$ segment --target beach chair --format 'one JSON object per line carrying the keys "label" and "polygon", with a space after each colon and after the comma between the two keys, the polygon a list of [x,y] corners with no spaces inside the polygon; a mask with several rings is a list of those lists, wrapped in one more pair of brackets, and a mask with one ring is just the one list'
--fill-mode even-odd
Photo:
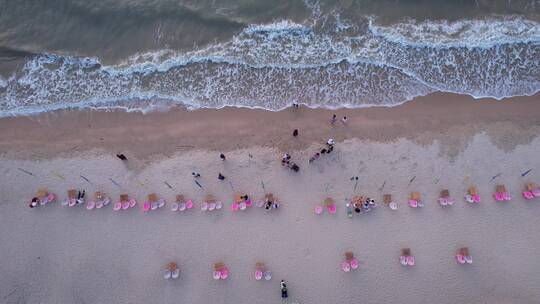
{"label": "beach chair", "polygon": [[353,253],[349,251],[347,252],[345,252],[345,260],[341,263],[341,267],[344,272],[351,272],[349,271],[354,270],[358,269],[359,265],[358,260],[355,258]]}
{"label": "beach chair", "polygon": [[62,205],[72,207],[76,205],[77,203],[78,194],[77,190],[73,189],[69,189],[67,192],[67,194],[68,198],[62,202]]}
{"label": "beach chair", "polygon": [[336,212],[336,204],[334,199],[329,197],[324,200],[324,203],[328,212],[331,214],[335,214]]}
{"label": "beach chair", "polygon": [[391,210],[397,210],[398,206],[397,203],[392,200],[392,198],[391,194],[384,194],[383,196],[383,200],[384,204],[388,206]]}
{"label": "beach chair", "polygon": [[401,264],[404,266],[414,266],[415,262],[415,259],[411,252],[411,249],[409,248],[402,248],[401,253],[401,255],[399,259]]}
{"label": "beach chair", "polygon": [[216,200],[212,195],[207,195],[205,198],[205,199],[201,206],[201,210],[204,211],[210,211],[219,210],[222,208],[222,204],[221,202]]}
{"label": "beach chair", "polygon": [[161,199],[154,193],[148,195],[147,199],[149,199],[143,205],[143,211],[147,212],[153,210],[151,211],[156,210],[162,207],[166,204],[165,200],[161,198]]}
{"label": "beach chair", "polygon": [[523,197],[528,200],[531,200],[537,197],[540,197],[540,191],[537,185],[533,183],[527,183],[525,186],[525,191],[522,192]]}
{"label": "beach chair", "polygon": [[29,207],[33,208],[39,206],[43,206],[49,203],[54,201],[56,199],[56,195],[54,193],[50,193],[46,188],[42,188],[37,190],[36,196],[32,198],[30,202]]}
{"label": "beach chair", "polygon": [[135,207],[137,203],[135,199],[131,198],[131,200],[128,195],[129,194],[120,194],[119,201],[114,204],[113,209],[114,211],[127,210],[128,208],[132,208]]}
{"label": "beach chair", "polygon": [[229,272],[228,268],[227,268],[223,262],[214,263],[214,265],[213,278],[216,280],[220,280],[218,279],[224,280],[228,278]]}
{"label": "beach chair", "polygon": [[440,192],[440,196],[438,200],[439,204],[442,206],[450,206],[454,204],[454,201],[450,196],[449,190],[445,189]]}
{"label": "beach chair", "polygon": [[500,184],[496,186],[495,192],[493,195],[493,197],[496,201],[501,202],[506,201],[510,201],[511,199],[510,195],[507,191],[504,184]]}
{"label": "beach chair", "polygon": [[257,281],[262,280],[263,277],[267,281],[271,279],[271,272],[267,269],[266,265],[262,262],[256,262],[255,268],[255,272],[254,276]]}
{"label": "beach chair", "polygon": [[86,209],[91,210],[95,208],[97,209],[101,209],[102,207],[107,206],[110,202],[111,201],[109,197],[104,193],[99,191],[94,193],[94,199],[88,202],[86,208]]}
{"label": "beach chair", "polygon": [[180,194],[176,196],[176,198],[175,202],[171,204],[171,210],[174,211],[179,211],[184,212],[182,211],[188,210],[193,208],[194,204],[192,200],[186,200],[183,195]]}
{"label": "beach chair", "polygon": [[465,196],[465,198],[466,202],[471,203],[480,203],[481,201],[480,195],[479,195],[476,187],[475,186],[471,186],[467,191],[467,193]]}
{"label": "beach chair", "polygon": [[421,199],[421,196],[419,192],[412,192],[411,194],[408,202],[410,207],[414,208],[423,207],[424,205]]}
{"label": "beach chair", "polygon": [[456,260],[459,264],[472,264],[473,260],[472,261],[472,256],[470,255],[468,247],[462,247],[458,249],[455,256]]}
{"label": "beach chair", "polygon": [[324,208],[326,208],[329,213],[331,214],[335,214],[336,212],[336,205],[334,199],[328,197],[323,201],[323,205],[317,205],[315,208],[315,213],[318,214],[322,214]]}
{"label": "beach chair", "polygon": [[176,279],[178,278],[180,274],[180,270],[175,262],[170,262],[165,266],[164,279]]}

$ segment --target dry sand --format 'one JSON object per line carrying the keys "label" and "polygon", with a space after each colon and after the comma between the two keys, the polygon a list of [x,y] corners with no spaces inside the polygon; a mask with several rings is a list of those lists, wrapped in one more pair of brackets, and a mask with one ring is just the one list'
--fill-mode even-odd
{"label": "dry sand", "polygon": [[[0,119],[1,172],[0,189],[0,257],[0,303],[280,303],[279,279],[287,280],[291,297],[285,303],[535,303],[540,303],[540,288],[535,279],[540,277],[538,223],[540,200],[528,202],[519,195],[526,181],[540,182],[540,150],[538,97],[516,101],[466,104],[466,98],[453,95],[437,96],[457,99],[457,106],[440,109],[423,99],[395,109],[339,110],[349,116],[349,125],[328,126],[330,111],[299,109],[275,113],[238,109],[206,110],[189,113],[182,110],[152,114],[84,112],[69,111],[26,118]],[[199,202],[209,192],[225,202],[225,209],[209,215],[197,209],[178,215],[167,208],[146,214],[139,208],[116,214],[111,207],[89,211],[83,207],[65,208],[57,203],[33,210],[26,204],[39,186],[46,186],[64,199],[68,188],[84,188],[88,191],[104,190],[116,199],[124,191],[140,200],[153,191],[171,201],[178,192]],[[261,182],[283,202],[277,213],[254,209],[241,213],[231,213],[230,204],[235,190],[263,197]],[[372,213],[347,219],[343,201],[354,193],[352,175],[360,178],[356,192],[373,196],[380,204]],[[340,139],[334,152],[309,165],[306,159],[330,136]],[[314,216],[313,206],[329,195],[338,201],[338,214]],[[352,250],[360,260],[360,270],[344,274],[338,267],[345,250]],[[253,279],[254,263],[262,259],[274,273],[271,282],[258,282]],[[490,195],[497,183],[504,183],[515,198],[509,203],[495,203]],[[166,281],[161,278],[163,265],[174,259],[182,269],[180,280]],[[227,281],[215,281],[211,278],[212,262],[225,261],[232,273]],[[463,193],[470,184],[477,184],[484,201],[477,206],[463,202]],[[289,151],[302,168],[297,174],[280,166],[278,159],[282,151]],[[458,265],[453,258],[456,249],[468,245],[475,261],[472,265]],[[398,263],[400,247],[410,246],[418,264],[408,269]],[[404,204],[410,191],[421,191],[427,206],[417,211]],[[445,209],[436,204],[439,191],[447,187],[457,204]],[[391,193],[400,206],[395,212],[381,204],[383,193]],[[127,166],[110,153],[123,150],[130,157]],[[190,172],[200,172],[203,189],[196,187]],[[301,130],[300,138],[294,140],[290,134],[295,127]],[[220,161],[216,151],[227,151],[227,161]],[[223,183],[217,179],[218,171],[228,177]],[[533,169],[525,178],[520,173]],[[17,168],[33,172],[32,177]],[[112,184],[110,177],[122,186]]]}

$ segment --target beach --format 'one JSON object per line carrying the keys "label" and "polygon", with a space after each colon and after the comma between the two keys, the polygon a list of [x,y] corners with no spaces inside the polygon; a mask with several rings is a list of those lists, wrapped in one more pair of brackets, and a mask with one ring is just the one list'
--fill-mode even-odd
{"label": "beach", "polygon": [[437,304],[540,304],[538,220],[540,213],[540,7],[538,0],[449,1],[445,0],[247,0],[243,1],[141,0],[94,0],[16,1],[0,0],[0,274],[0,304],[38,303],[49,304],[245,303],[336,304],[362,303]]}
{"label": "beach", "polygon": [[[539,96],[476,100],[458,94],[434,93],[394,107],[328,110],[303,107],[272,111],[238,108],[188,110],[180,107],[144,114],[138,112],[86,110],[61,110],[34,115],[0,118],[0,167],[2,171],[0,209],[0,256],[5,257],[0,265],[0,298],[2,303],[368,303],[540,303],[540,289],[534,279],[540,276],[540,264],[536,262],[540,241],[536,233],[540,200],[526,201],[521,195],[527,182],[540,183]],[[28,203],[39,187],[46,187],[64,200],[68,189],[86,189],[89,196],[96,191],[104,191],[116,201],[122,192],[138,199],[139,205],[129,210],[114,213],[111,206],[88,211],[84,206],[65,207],[56,202],[35,209],[28,208]],[[261,200],[266,192],[272,192],[281,201],[281,208],[270,211],[254,208],[241,212],[230,211],[234,193],[244,193]],[[374,198],[378,206],[369,213],[346,218],[345,200],[358,193]],[[151,192],[165,198],[169,204],[158,211],[142,212],[142,203]],[[179,193],[195,201],[195,208],[181,213],[170,211],[170,204]],[[353,251],[360,262],[360,269],[346,274],[339,268],[345,251]],[[199,210],[205,195],[212,194],[224,203],[224,209],[210,213]],[[328,196],[337,201],[337,214],[315,215],[312,210]],[[274,275],[270,281],[255,281],[253,275],[256,261],[264,261]],[[231,271],[228,280],[212,280],[212,264],[222,260]],[[162,278],[164,265],[175,260],[181,269],[180,279],[167,281]],[[471,265],[458,265],[454,257],[457,248],[467,246],[475,260]],[[323,148],[330,137],[336,140],[335,151],[308,164],[309,156]],[[497,184],[504,184],[512,196],[511,202],[496,202],[491,196]],[[399,265],[400,249],[410,247],[417,261],[413,268]],[[483,200],[478,204],[465,203],[463,196],[471,185],[476,185]],[[419,191],[426,206],[416,210],[407,205],[409,193]],[[297,173],[280,165],[282,153],[289,153],[301,169]],[[448,189],[456,204],[442,208],[436,201],[442,189]],[[395,212],[383,204],[382,196],[388,192],[399,205]],[[280,299],[279,280],[287,280],[289,299]],[[126,154],[127,163],[117,159],[116,153]],[[200,188],[190,172],[199,172]],[[339,117],[333,126],[330,120],[334,112]],[[217,179],[218,172],[226,176],[224,182]],[[220,152],[227,156],[224,162],[219,157]],[[346,125],[339,120],[347,115]],[[291,135],[298,128],[299,137]]]}

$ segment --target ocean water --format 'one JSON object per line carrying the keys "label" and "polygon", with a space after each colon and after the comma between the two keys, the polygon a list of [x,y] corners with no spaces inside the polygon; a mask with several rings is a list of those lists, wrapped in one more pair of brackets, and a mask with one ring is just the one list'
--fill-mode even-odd
{"label": "ocean water", "polygon": [[327,108],[379,106],[394,106],[433,92],[454,92],[472,96],[500,98],[536,94],[540,89],[540,1],[346,1],[276,1],[250,0],[240,1],[98,0],[0,1],[0,116],[21,115],[66,108],[125,108],[129,110],[147,110],[182,104],[190,108],[235,106],[278,110],[295,103]]}

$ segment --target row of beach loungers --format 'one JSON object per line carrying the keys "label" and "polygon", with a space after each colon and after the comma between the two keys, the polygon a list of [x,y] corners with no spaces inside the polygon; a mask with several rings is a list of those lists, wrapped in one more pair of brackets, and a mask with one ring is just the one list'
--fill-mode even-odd
{"label": "row of beach loungers", "polygon": [[[360,266],[359,260],[355,257],[353,252],[347,251],[344,255],[344,259],[340,262],[339,266],[343,272],[347,273],[353,271],[358,270]],[[265,264],[264,262],[259,261],[255,263],[253,278],[258,281],[264,280],[269,281],[272,277],[272,273]],[[457,263],[463,265],[473,264],[473,260],[468,247],[461,247],[456,250],[454,257]],[[226,280],[229,276],[229,268],[222,262],[217,262],[213,264],[212,278],[216,280]],[[411,267],[415,265],[415,258],[410,248],[402,248],[399,258],[399,263],[406,267]],[[164,271],[164,279],[174,279],[178,278],[180,274],[180,270],[176,262],[171,262],[166,265]]]}
{"label": "row of beach loungers", "polygon": [[[262,208],[268,210],[278,209],[280,206],[280,202],[274,198],[273,193],[267,193],[262,200],[253,201],[247,194],[237,194],[232,202],[231,207],[233,212],[243,211],[249,208],[254,207]],[[35,196],[30,201],[29,207],[34,208],[39,206],[43,206],[55,201],[58,196],[44,188],[38,190]],[[67,198],[61,202],[62,206],[72,207],[85,204],[86,200],[86,190],[79,190],[71,189],[67,191]],[[100,209],[107,206],[112,202],[111,198],[102,192],[95,192],[93,200],[86,202],[86,209],[90,210],[95,209]],[[151,193],[142,205],[143,211],[147,212],[156,210],[163,207],[167,204],[164,198],[159,198],[157,194]],[[194,208],[195,204],[192,200],[188,200],[182,195],[177,195],[175,201],[171,204],[170,209],[175,212],[179,211],[182,212]],[[137,205],[137,201],[126,194],[121,194],[119,200],[113,204],[113,211],[119,211],[133,208]],[[217,200],[211,195],[207,195],[202,203],[200,207],[202,211],[210,211],[219,210],[223,208],[223,203]]]}
{"label": "row of beach loungers", "polygon": [[[236,194],[230,209],[234,212],[244,211],[253,207],[263,208],[267,210],[279,209],[280,203],[272,193],[267,193],[262,200],[255,200],[246,194]],[[361,195],[355,195],[351,199],[347,199],[345,204],[347,216],[351,218],[354,213],[368,213],[377,206],[375,200],[369,197]],[[86,200],[86,190],[69,189],[67,193],[68,198],[61,202],[62,205],[72,207],[85,204]],[[56,195],[45,188],[38,190],[35,196],[28,205],[32,208],[45,205],[56,200]],[[93,199],[86,203],[86,210],[100,209],[112,203],[111,198],[102,192],[96,192]],[[149,212],[163,208],[168,203],[153,192],[142,205],[143,212]],[[333,198],[327,196],[321,204],[315,204],[314,213],[321,216],[325,211],[334,215],[337,211],[337,204]],[[174,212],[181,212],[195,208],[194,200],[185,199],[184,195],[177,195],[170,208]],[[119,200],[113,204],[113,211],[129,210],[137,205],[137,201],[126,194],[121,194]],[[210,212],[223,209],[223,203],[217,200],[211,195],[207,195],[199,207],[203,211]],[[535,183],[526,183],[522,196],[527,200],[532,200],[540,197],[540,190]],[[504,185],[497,185],[493,194],[493,199],[498,202],[510,201],[512,198]],[[476,187],[472,185],[464,196],[466,203],[475,204],[481,203],[481,197]],[[443,189],[437,201],[441,207],[453,206],[455,200],[451,197],[449,189]],[[407,204],[412,208],[420,208],[425,207],[420,192],[411,192]],[[383,194],[383,203],[391,210],[398,210],[398,204],[392,198],[392,194]]]}

